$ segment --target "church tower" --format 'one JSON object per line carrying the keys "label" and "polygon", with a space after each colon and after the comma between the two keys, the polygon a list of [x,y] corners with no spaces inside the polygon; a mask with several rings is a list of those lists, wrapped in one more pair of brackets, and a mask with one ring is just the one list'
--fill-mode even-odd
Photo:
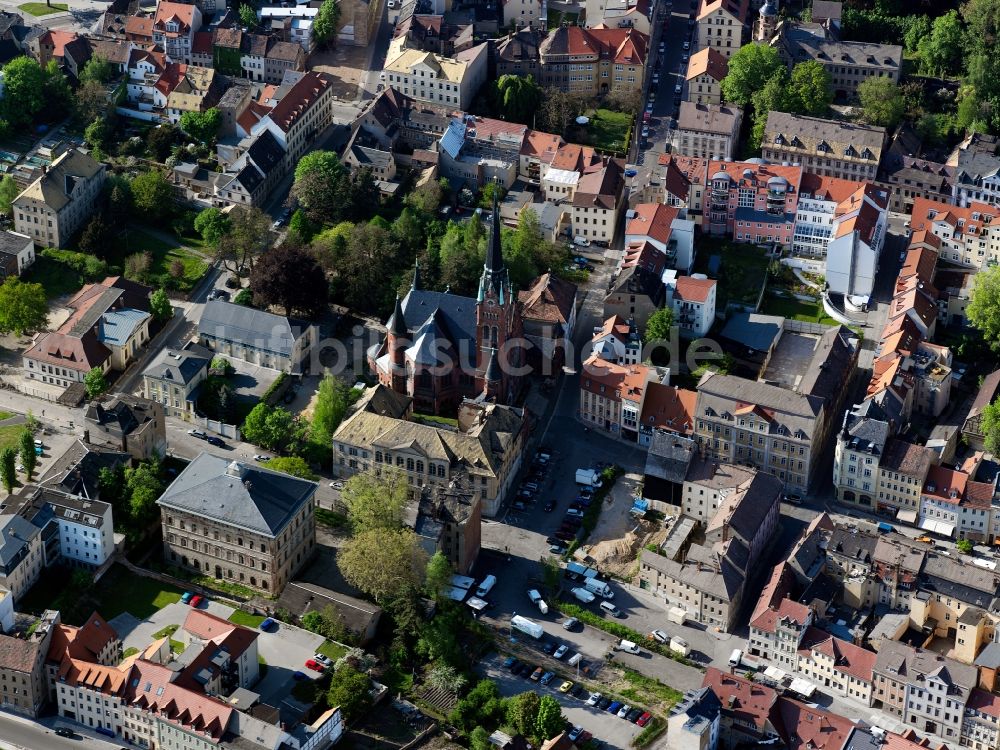
{"label": "church tower", "polygon": [[409,335],[403,313],[400,297],[397,295],[393,314],[387,324],[387,336],[386,345],[389,361],[389,383],[386,383],[394,392],[404,394],[408,392],[406,379],[405,353],[408,343]]}
{"label": "church tower", "polygon": [[777,0],[766,0],[760,9],[759,14],[754,32],[754,40],[761,43],[768,44],[775,34],[778,19]]}
{"label": "church tower", "polygon": [[[508,350],[504,348],[507,342],[522,335],[516,300],[502,255],[501,226],[496,194],[495,192],[485,261],[477,297],[477,366],[476,371],[477,389],[480,393],[489,385],[500,402],[506,401],[512,390],[511,379],[503,365],[520,366],[521,349]],[[492,370],[491,376],[501,375],[499,382],[487,383],[487,369]],[[490,363],[493,358],[497,360],[491,368]]]}

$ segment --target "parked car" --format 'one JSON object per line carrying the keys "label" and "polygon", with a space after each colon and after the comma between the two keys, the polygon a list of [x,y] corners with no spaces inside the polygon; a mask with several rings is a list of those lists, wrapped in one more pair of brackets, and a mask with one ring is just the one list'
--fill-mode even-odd
{"label": "parked car", "polygon": [[543,511],[547,513],[552,512],[555,508],[555,502],[551,501],[547,501],[543,507]]}
{"label": "parked car", "polygon": [[545,654],[550,655],[554,653],[557,648],[555,642],[551,641],[546,641],[542,646],[542,650]]}
{"label": "parked car", "polygon": [[180,601],[185,604],[189,604],[194,595],[192,592],[185,592],[181,597]]}
{"label": "parked car", "polygon": [[620,718],[625,719],[632,709],[631,705],[625,704],[618,710],[617,715]]}
{"label": "parked car", "polygon": [[574,517],[581,518],[585,515],[583,509],[570,507],[566,512],[567,517]]}
{"label": "parked car", "polygon": [[561,644],[554,652],[552,655],[554,659],[561,659],[568,652],[568,648],[565,644]]}
{"label": "parked car", "polygon": [[225,447],[225,442],[221,439],[215,436],[209,436],[204,439],[210,444],[217,447]]}
{"label": "parked car", "polygon": [[204,440],[208,438],[207,433],[197,429],[188,429],[188,434],[194,437]]}
{"label": "parked car", "polygon": [[201,595],[195,595],[190,599],[189,604],[191,607],[196,608],[200,606],[203,603],[204,599]]}
{"label": "parked car", "polygon": [[573,689],[574,685],[573,681],[568,681],[568,680],[561,683],[558,689],[561,693],[568,693]]}
{"label": "parked car", "polygon": [[258,454],[253,457],[255,461],[263,463],[269,461],[272,457],[262,454]]}
{"label": "parked car", "polygon": [[670,638],[668,634],[662,630],[658,629],[654,629],[650,634],[656,641],[662,644],[665,644],[669,642]]}
{"label": "parked car", "polygon": [[569,631],[573,631],[579,626],[580,622],[576,617],[570,617],[563,621],[562,626],[565,630]]}
{"label": "parked car", "polygon": [[540,684],[544,685],[548,685],[555,677],[555,673],[551,671],[546,671],[540,680]]}
{"label": "parked car", "polygon": [[323,672],[325,667],[314,659],[307,659],[305,662],[305,666],[310,669],[319,672]]}
{"label": "parked car", "polygon": [[292,676],[293,680],[298,681],[302,681],[308,679],[307,675],[300,671],[296,670]]}
{"label": "parked car", "polygon": [[344,483],[341,481],[333,481],[328,484],[328,488],[340,490],[343,489]]}
{"label": "parked car", "polygon": [[567,736],[570,742],[576,742],[584,730],[582,726],[574,726],[570,731]]}
{"label": "parked car", "polygon": [[57,736],[65,738],[72,738],[75,736],[74,732],[70,729],[66,727],[59,727],[54,730],[54,732]]}
{"label": "parked car", "polygon": [[277,623],[273,618],[267,617],[260,623],[259,628],[260,630],[265,632],[269,631],[277,625]]}
{"label": "parked car", "polygon": [[641,727],[645,727],[653,716],[648,712],[643,712],[638,719],[635,720],[636,725]]}
{"label": "parked car", "polygon": [[586,705],[591,706],[596,706],[602,698],[602,694],[599,692],[592,692],[586,701]]}
{"label": "parked car", "polygon": [[541,667],[536,667],[532,673],[531,672],[530,679],[533,681],[539,681],[545,673]]}
{"label": "parked car", "polygon": [[642,709],[634,708],[628,712],[627,716],[624,718],[631,723],[635,723],[637,719],[641,716],[643,712]]}
{"label": "parked car", "polygon": [[623,704],[619,701],[614,701],[608,705],[605,710],[609,713],[613,714],[617,714],[619,710]]}
{"label": "parked car", "polygon": [[314,654],[313,659],[327,668],[332,667],[333,661],[328,657],[322,654],[316,653],[318,654]]}
{"label": "parked car", "polygon": [[603,697],[597,702],[596,707],[597,709],[603,711],[607,709],[612,703],[611,698]]}

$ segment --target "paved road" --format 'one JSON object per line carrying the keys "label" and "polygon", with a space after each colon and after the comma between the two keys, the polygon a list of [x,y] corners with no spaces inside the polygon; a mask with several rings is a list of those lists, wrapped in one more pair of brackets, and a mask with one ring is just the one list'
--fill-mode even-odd
{"label": "paved road", "polygon": [[82,748],[91,748],[95,750],[116,750],[120,747],[119,743],[107,741],[81,727],[73,726],[77,736],[71,739],[59,737],[51,730],[57,726],[66,725],[65,721],[52,717],[35,722],[5,713],[0,713],[0,750],[78,750]]}

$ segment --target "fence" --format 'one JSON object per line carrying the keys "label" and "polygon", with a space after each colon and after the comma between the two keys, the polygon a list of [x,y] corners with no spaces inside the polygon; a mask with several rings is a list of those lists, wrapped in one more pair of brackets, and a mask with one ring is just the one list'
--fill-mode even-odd
{"label": "fence", "polygon": [[225,423],[217,420],[212,420],[204,417],[192,416],[189,421],[205,429],[216,433],[224,437],[237,441],[242,441],[241,433],[238,426]]}

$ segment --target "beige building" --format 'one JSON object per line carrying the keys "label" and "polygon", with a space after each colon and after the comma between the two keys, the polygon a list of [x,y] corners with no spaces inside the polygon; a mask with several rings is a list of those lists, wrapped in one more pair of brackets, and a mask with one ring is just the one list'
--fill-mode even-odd
{"label": "beige building", "polygon": [[645,80],[650,36],[634,28],[585,28],[574,25],[562,25],[545,36],[538,48],[541,84],[590,97],[613,92],[641,92]]}
{"label": "beige building", "polygon": [[151,400],[126,394],[117,394],[105,400],[91,402],[88,406],[84,417],[85,431],[84,436],[85,442],[128,453],[137,461],[148,459],[155,455],[162,458],[166,453],[165,415],[163,405]]}
{"label": "beige building", "polygon": [[890,439],[886,445],[878,470],[876,488],[876,509],[902,511],[911,514],[919,511],[921,491],[931,465],[936,463],[936,453],[931,449],[899,439]]}
{"label": "beige building", "polygon": [[875,181],[887,137],[886,130],[881,127],[771,111],[768,117],[762,144],[762,157],[775,163],[788,162],[802,165],[809,173],[855,181]]}
{"label": "beige building", "polygon": [[722,160],[730,160],[735,158],[743,112],[741,108],[732,105],[698,104],[691,101],[681,102],[677,128],[671,131],[672,152],[680,156]]}
{"label": "beige building", "polygon": [[3,710],[33,718],[38,717],[47,700],[49,689],[44,662],[52,639],[53,631],[49,624],[53,617],[58,619],[58,612],[45,611],[38,626],[27,638],[20,638],[0,633],[0,706]]}
{"label": "beige building", "polygon": [[585,174],[580,178],[572,198],[571,209],[571,231],[574,237],[580,237],[607,247],[614,237],[624,209],[625,201],[625,186],[622,166],[618,160],[609,160],[602,169]]}
{"label": "beige building", "polygon": [[9,510],[4,515],[0,515],[0,586],[9,590],[15,602],[26,594],[37,581],[41,572],[45,565],[45,557],[41,529],[21,516],[12,514]]}
{"label": "beige building", "polygon": [[70,148],[54,160],[36,180],[14,199],[11,210],[16,231],[30,237],[39,245],[45,247],[65,247],[93,216],[106,180],[106,167],[90,156],[74,148]]}
{"label": "beige building", "polygon": [[697,44],[698,51],[707,48],[715,49],[728,60],[742,45],[744,25],[747,19],[748,3],[744,0],[702,0],[697,22],[698,37]]}
{"label": "beige building", "polygon": [[316,483],[234,460],[230,461],[202,452],[184,469],[159,498],[166,562],[170,564],[276,596],[311,556],[315,543],[315,524],[312,507]]}
{"label": "beige building", "polygon": [[414,49],[390,48],[388,61],[384,67],[386,85],[394,88],[403,94],[419,101],[466,110],[470,107],[473,99],[486,79],[487,71],[488,45],[482,44],[456,54],[454,58]]}
{"label": "beige building", "polygon": [[340,477],[349,477],[358,472],[392,465],[406,474],[414,497],[419,496],[423,487],[447,488],[454,482],[470,490],[474,499],[482,504],[482,515],[492,516],[497,513],[515,482],[528,432],[528,422],[523,410],[498,404],[464,400],[458,413],[458,429],[412,420],[412,399],[396,394],[386,387],[378,386],[368,389],[351,414],[346,417],[333,436],[333,472]]}
{"label": "beige building", "polygon": [[687,92],[686,100],[695,104],[714,105],[722,105],[721,83],[728,73],[728,58],[713,47],[706,47],[691,55],[686,72]]}
{"label": "beige building", "polygon": [[161,349],[153,360],[143,372],[143,392],[145,397],[162,405],[166,415],[190,421],[195,415],[196,397],[199,385],[207,378],[212,356],[211,352],[196,344],[189,344],[183,349],[177,350],[166,348]]}

